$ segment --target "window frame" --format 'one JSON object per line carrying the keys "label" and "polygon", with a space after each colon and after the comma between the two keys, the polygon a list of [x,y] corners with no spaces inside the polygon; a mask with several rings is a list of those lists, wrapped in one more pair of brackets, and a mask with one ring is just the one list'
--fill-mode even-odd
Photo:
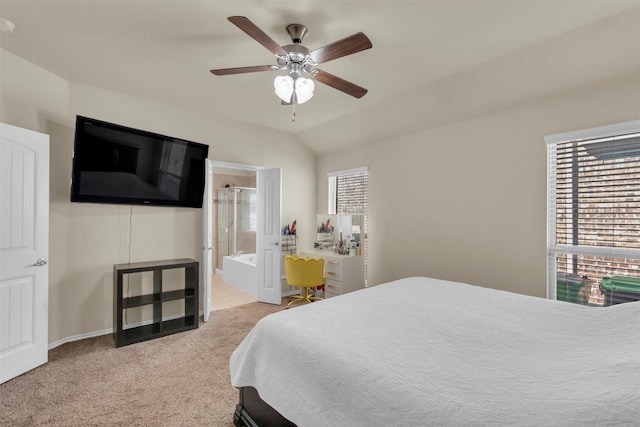
{"label": "window frame", "polygon": [[[337,185],[334,184],[336,180],[331,180],[338,177],[348,175],[360,174],[362,173],[367,175],[367,199],[368,197],[368,166],[363,166],[365,167],[361,167],[343,170],[330,172],[327,173],[328,183],[328,197],[327,214],[337,214]],[[366,216],[367,212],[366,212],[361,213]]]}
{"label": "window frame", "polygon": [[547,147],[547,240],[546,244],[547,256],[546,268],[547,272],[547,299],[557,299],[556,289],[557,277],[556,255],[561,254],[584,255],[636,259],[640,259],[640,249],[622,248],[618,247],[571,245],[556,243],[556,195],[556,185],[557,181],[555,155],[557,144],[564,143],[615,137],[621,135],[640,132],[640,120],[626,122],[545,136],[544,140]]}

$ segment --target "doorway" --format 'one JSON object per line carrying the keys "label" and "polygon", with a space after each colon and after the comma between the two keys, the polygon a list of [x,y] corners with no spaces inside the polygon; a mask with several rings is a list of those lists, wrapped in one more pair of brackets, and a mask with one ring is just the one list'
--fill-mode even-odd
{"label": "doorway", "polygon": [[247,165],[237,165],[224,162],[213,161],[213,204],[210,214],[212,218],[212,227],[214,247],[211,255],[213,268],[211,281],[212,311],[233,307],[257,301],[255,296],[247,293],[225,282],[223,271],[224,257],[232,256],[239,253],[256,254],[256,212],[255,199],[257,195],[256,182],[256,169]]}
{"label": "doorway", "polygon": [[[204,318],[206,322],[211,312],[213,292],[212,288],[213,261],[212,257],[217,256],[214,246],[213,204],[215,183],[214,167],[230,170],[255,171],[257,192],[256,201],[256,253],[239,260],[236,254],[223,257],[223,282],[246,291],[255,291],[254,296],[257,301],[280,305],[282,301],[281,253],[280,246],[281,241],[282,171],[278,168],[267,169],[255,166],[208,160],[206,160],[205,191],[203,201],[203,263],[202,274],[203,282],[202,305]],[[242,264],[243,272],[235,277],[236,283],[231,282],[231,277],[225,277],[225,261],[235,264]]]}

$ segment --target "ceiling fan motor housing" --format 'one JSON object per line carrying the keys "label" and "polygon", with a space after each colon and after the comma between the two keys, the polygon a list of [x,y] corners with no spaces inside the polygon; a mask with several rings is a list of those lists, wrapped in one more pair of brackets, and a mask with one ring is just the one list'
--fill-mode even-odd
{"label": "ceiling fan motor housing", "polygon": [[309,49],[299,44],[283,45],[283,49],[289,53],[285,56],[278,56],[277,59],[280,69],[284,70],[288,70],[290,75],[295,78],[301,74],[302,72],[311,73],[311,69],[315,64],[308,54],[309,53]]}
{"label": "ceiling fan motor housing", "polygon": [[287,33],[289,34],[294,44],[298,44],[302,43],[303,38],[305,37],[308,32],[307,27],[301,24],[293,23],[294,24],[289,24],[286,28]]}

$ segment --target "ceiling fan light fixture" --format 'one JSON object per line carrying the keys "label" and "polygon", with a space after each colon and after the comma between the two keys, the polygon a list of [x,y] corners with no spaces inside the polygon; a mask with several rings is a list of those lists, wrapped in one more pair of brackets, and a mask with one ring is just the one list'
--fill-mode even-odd
{"label": "ceiling fan light fixture", "polygon": [[276,76],[274,80],[274,87],[276,95],[283,101],[287,103],[291,102],[292,95],[294,90],[294,81],[292,77],[288,76]]}
{"label": "ceiling fan light fixture", "polygon": [[315,87],[314,81],[311,79],[302,77],[298,77],[294,82],[297,101],[298,104],[302,104],[306,102],[313,97],[313,94]]}

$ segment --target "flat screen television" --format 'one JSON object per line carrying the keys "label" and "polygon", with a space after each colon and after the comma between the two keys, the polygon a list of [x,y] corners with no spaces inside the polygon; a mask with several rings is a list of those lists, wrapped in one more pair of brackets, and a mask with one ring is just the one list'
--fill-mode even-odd
{"label": "flat screen television", "polygon": [[70,200],[75,202],[147,205],[202,208],[205,174],[205,163],[208,153],[208,146],[203,144],[131,128],[77,115],[76,122]]}

